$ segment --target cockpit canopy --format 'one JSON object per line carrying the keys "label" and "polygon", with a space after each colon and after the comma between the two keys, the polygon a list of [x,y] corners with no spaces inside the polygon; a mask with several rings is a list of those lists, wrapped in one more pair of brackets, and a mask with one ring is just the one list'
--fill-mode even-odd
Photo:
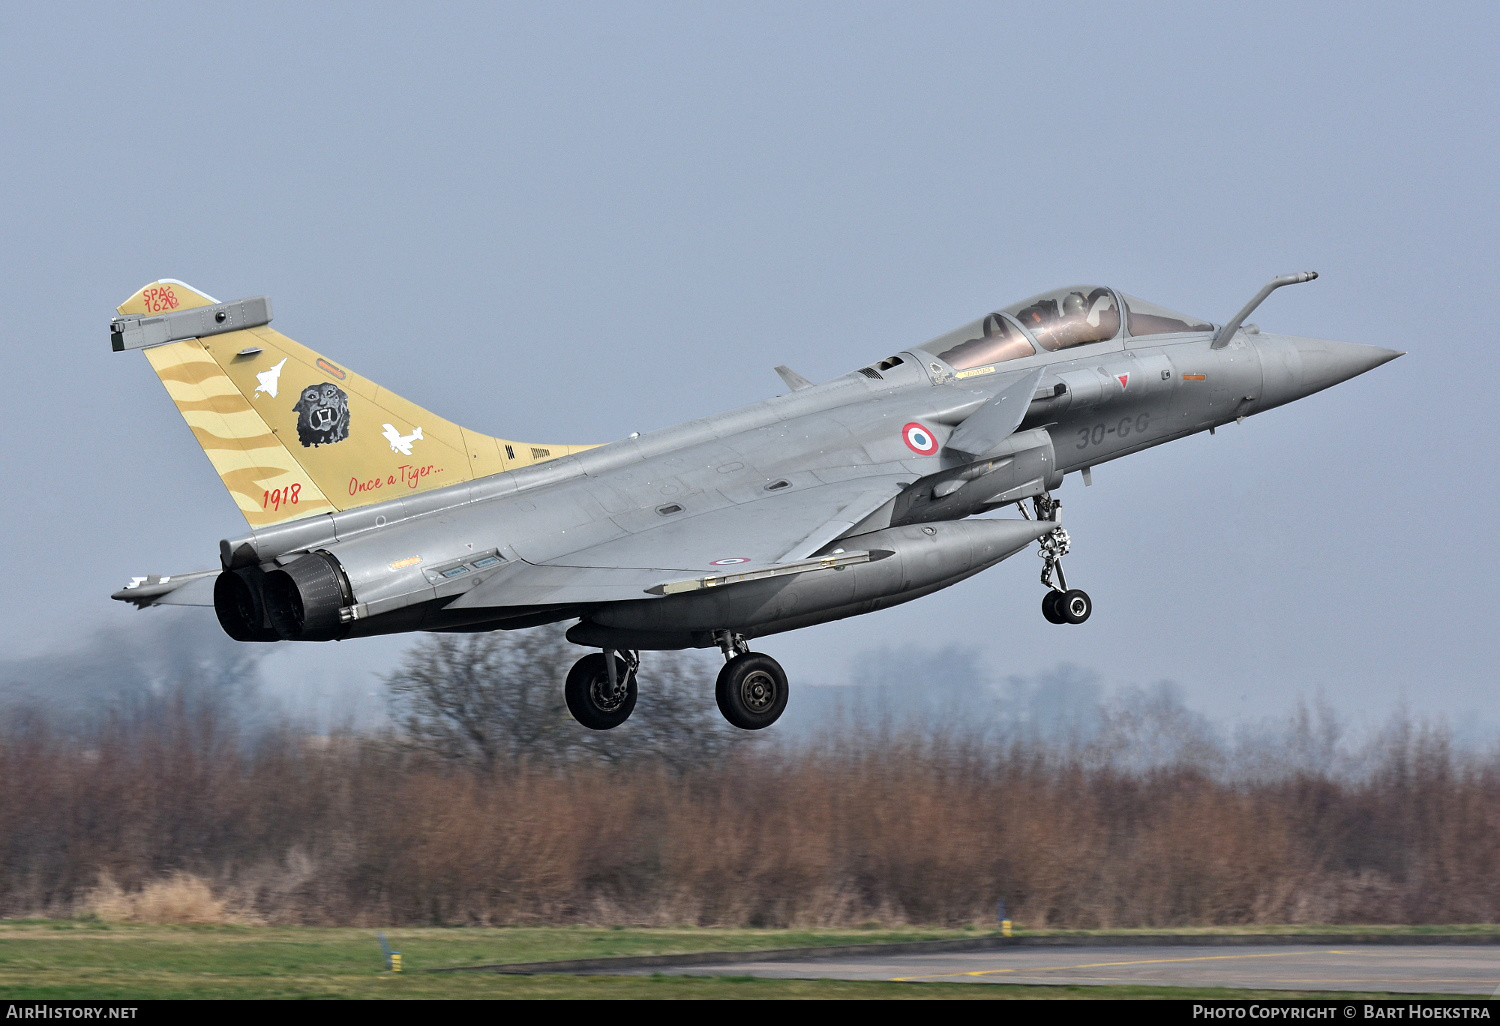
{"label": "cockpit canopy", "polygon": [[1047,292],[1000,310],[924,344],[921,348],[958,371],[1034,355],[1039,347],[1052,351],[1111,340],[1122,334],[1131,337],[1212,331],[1212,325],[1105,287],[1082,285]]}

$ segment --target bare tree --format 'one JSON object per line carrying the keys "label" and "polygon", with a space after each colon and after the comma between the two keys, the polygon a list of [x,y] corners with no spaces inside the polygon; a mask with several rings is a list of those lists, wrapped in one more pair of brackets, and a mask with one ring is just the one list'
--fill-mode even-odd
{"label": "bare tree", "polygon": [[228,726],[239,728],[263,726],[276,717],[261,691],[259,664],[270,646],[240,644],[226,637],[213,618],[169,607],[138,615],[141,621],[127,629],[118,626],[94,630],[77,638],[70,647],[29,658],[0,660],[0,717],[13,718],[26,709],[45,717],[55,729],[67,733],[84,732],[110,718],[138,721],[160,719],[173,704],[183,704],[190,710],[212,710]]}
{"label": "bare tree", "polygon": [[558,682],[567,669],[563,642],[555,629],[543,629],[491,634],[430,634],[408,650],[399,669],[383,678],[391,693],[396,718],[409,744],[447,759],[489,770],[498,762],[516,758],[524,752],[545,760],[564,754],[569,744],[562,736],[568,716]]}
{"label": "bare tree", "polygon": [[394,717],[409,745],[488,772],[500,763],[526,760],[552,762],[587,759],[613,763],[655,757],[678,769],[719,757],[751,736],[727,725],[714,708],[714,668],[700,655],[671,652],[646,654],[639,675],[640,699],[630,720],[611,731],[591,731],[574,721],[565,707],[562,685],[570,666],[582,652],[565,640],[563,626],[551,625],[527,630],[463,635],[434,633],[409,649],[399,669],[384,678],[392,699]]}
{"label": "bare tree", "polygon": [[1100,730],[1084,749],[1085,763],[1133,774],[1147,774],[1154,770],[1187,767],[1209,772],[1221,771],[1224,760],[1224,748],[1215,727],[1201,714],[1188,708],[1184,703],[1180,686],[1164,680],[1148,687],[1130,686],[1118,690],[1102,707]]}

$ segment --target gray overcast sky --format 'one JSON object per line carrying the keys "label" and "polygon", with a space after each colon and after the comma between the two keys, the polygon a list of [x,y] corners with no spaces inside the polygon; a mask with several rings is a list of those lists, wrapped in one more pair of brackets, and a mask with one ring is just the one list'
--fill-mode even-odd
{"label": "gray overcast sky", "polygon": [[[488,433],[547,442],[605,441],[775,395],[775,363],[822,381],[1047,287],[1090,280],[1221,322],[1272,275],[1309,267],[1323,279],[1278,293],[1253,319],[1275,330],[1409,349],[1410,356],[1300,404],[1099,468],[1092,489],[1066,483],[1070,579],[1093,594],[1097,612],[1083,629],[1045,624],[1032,553],[907,607],[764,641],[798,682],[847,681],[859,652],[879,646],[977,645],[998,673],[1028,673],[1070,659],[1117,683],[1174,678],[1206,713],[1248,717],[1318,693],[1349,714],[1388,710],[1403,695],[1414,710],[1496,723],[1496,525],[1497,117],[1496,4],[1041,5],[858,4],[8,5],[0,48],[0,325],[4,335],[3,642],[13,656],[53,650],[102,625],[142,622],[106,596],[133,574],[213,567],[219,540],[246,527],[143,358],[108,351],[112,308],[150,279],[178,277],[222,299],[272,295],[278,329],[445,416]],[[267,666],[284,680],[358,682],[400,655],[406,639],[279,650]]]}

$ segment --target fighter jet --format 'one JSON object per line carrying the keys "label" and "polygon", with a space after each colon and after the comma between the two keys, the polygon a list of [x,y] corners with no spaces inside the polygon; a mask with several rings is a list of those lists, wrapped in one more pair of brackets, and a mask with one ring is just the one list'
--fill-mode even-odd
{"label": "fighter jet", "polygon": [[[484,435],[450,423],[272,330],[267,297],[222,303],[173,279],[155,282],[125,301],[110,327],[114,350],[142,349],[250,525],[247,535],[219,542],[220,568],[185,575],[138,577],[112,597],[138,605],[211,604],[225,632],[241,642],[320,641],[411,631],[479,632],[572,621],[567,638],[594,651],[577,660],[563,685],[567,705],[581,725],[602,731],[624,723],[636,704],[642,651],[718,647],[726,658],[715,689],[727,721],[749,731],[774,724],[788,703],[787,675],[772,657],[750,650],[750,640],[887,608],[954,585],[1037,543],[1042,560],[1042,615],[1055,625],[1083,624],[1093,612],[1088,594],[1068,584],[1061,561],[1071,546],[1055,495],[1067,475],[1160,444],[1234,422],[1320,391],[1402,355],[1390,349],[1261,332],[1244,320],[1276,288],[1317,278],[1309,272],[1275,278],[1227,323],[1216,325],[1099,285],[1061,288],[991,312],[962,327],[819,385],[778,366],[789,392],[730,412],[597,446],[523,443]],[[1013,506],[1016,516],[981,517]]]}

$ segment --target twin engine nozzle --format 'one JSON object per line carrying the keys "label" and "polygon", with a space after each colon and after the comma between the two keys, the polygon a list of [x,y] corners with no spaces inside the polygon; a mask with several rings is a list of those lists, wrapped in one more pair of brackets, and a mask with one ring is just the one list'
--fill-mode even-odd
{"label": "twin engine nozzle", "polygon": [[338,560],[329,552],[321,550],[302,556],[287,565],[267,572],[257,566],[221,573],[214,584],[214,608],[225,634],[238,641],[268,641],[286,640],[319,641],[339,639],[348,633],[349,626],[341,616],[341,610],[353,604],[352,590]]}

